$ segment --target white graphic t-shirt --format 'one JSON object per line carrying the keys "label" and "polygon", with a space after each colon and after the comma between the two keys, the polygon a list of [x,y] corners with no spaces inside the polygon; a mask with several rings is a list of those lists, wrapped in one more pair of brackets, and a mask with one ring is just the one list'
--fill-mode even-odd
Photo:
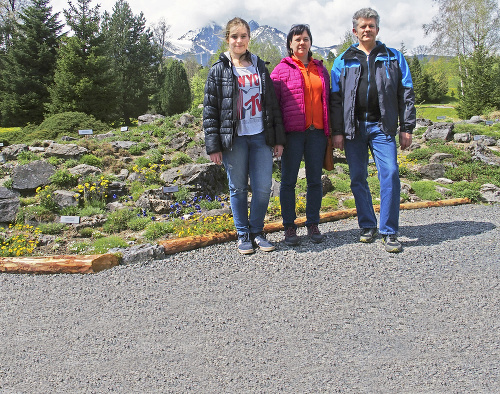
{"label": "white graphic t-shirt", "polygon": [[260,77],[254,65],[246,67],[237,67],[233,66],[233,72],[238,79],[239,93],[237,104],[237,115],[238,121],[237,130],[237,134],[241,136],[246,135],[253,135],[258,134],[263,131],[263,123],[261,97],[261,88]]}

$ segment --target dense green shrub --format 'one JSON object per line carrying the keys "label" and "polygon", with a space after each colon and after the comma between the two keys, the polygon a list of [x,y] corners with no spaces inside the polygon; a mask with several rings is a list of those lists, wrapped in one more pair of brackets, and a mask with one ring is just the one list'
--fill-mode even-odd
{"label": "dense green shrub", "polygon": [[151,222],[147,227],[144,233],[145,238],[149,240],[154,240],[162,237],[169,233],[173,233],[175,230],[175,223],[168,221],[170,222]]}
{"label": "dense green shrub", "polygon": [[102,159],[99,158],[92,154],[86,154],[81,157],[79,161],[81,165],[82,164],[86,164],[92,166],[99,167],[97,168],[102,168]]}
{"label": "dense green shrub", "polygon": [[128,227],[127,222],[136,216],[136,214],[133,210],[127,209],[120,209],[109,214],[106,222],[103,227],[104,231],[108,233],[117,233],[126,230]]}
{"label": "dense green shrub", "polygon": [[50,182],[58,186],[70,188],[76,186],[78,183],[78,175],[74,175],[70,173],[67,169],[59,169],[49,178]]}
{"label": "dense green shrub", "polygon": [[110,236],[101,238],[95,240],[92,246],[92,253],[101,254],[107,253],[110,249],[117,248],[126,248],[128,245],[126,241],[121,238],[117,236]]}
{"label": "dense green shrub", "polygon": [[62,223],[42,223],[37,226],[42,234],[55,235],[63,233],[67,228],[68,227],[66,224]]}
{"label": "dense green shrub", "polygon": [[442,195],[436,190],[436,183],[432,181],[426,180],[418,181],[411,184],[411,187],[417,196],[424,200],[434,201],[442,199]]}

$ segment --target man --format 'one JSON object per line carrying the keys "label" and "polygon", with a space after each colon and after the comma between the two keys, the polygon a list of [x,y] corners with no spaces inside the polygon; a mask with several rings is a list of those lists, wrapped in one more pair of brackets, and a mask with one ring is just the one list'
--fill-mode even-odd
{"label": "man", "polygon": [[377,236],[377,221],[367,180],[368,174],[369,148],[377,167],[380,184],[380,222],[379,231],[382,236],[386,251],[399,253],[403,248],[397,238],[399,226],[400,184],[397,157],[396,135],[399,121],[399,142],[402,150],[408,148],[412,140],[412,133],[416,123],[413,86],[408,65],[404,57],[399,51],[387,47],[376,39],[379,29],[379,14],[371,8],[363,8],[353,15],[353,32],[359,43],[352,46],[336,58],[331,71],[332,90],[331,101],[331,111],[333,127],[333,143],[335,148],[344,149],[349,167],[351,182],[351,187],[355,200],[359,225],[361,229],[360,242],[373,242]]}

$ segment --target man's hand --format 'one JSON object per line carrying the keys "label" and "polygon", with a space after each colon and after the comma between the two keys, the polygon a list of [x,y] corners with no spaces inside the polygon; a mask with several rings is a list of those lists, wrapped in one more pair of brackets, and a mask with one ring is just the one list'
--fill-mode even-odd
{"label": "man's hand", "polygon": [[273,151],[273,156],[277,158],[281,157],[283,152],[283,145],[275,145]]}
{"label": "man's hand", "polygon": [[222,152],[216,152],[218,153],[214,153],[210,154],[210,160],[214,163],[220,165],[222,162]]}
{"label": "man's hand", "polygon": [[399,139],[401,150],[405,150],[405,149],[409,148],[412,142],[412,134],[410,133],[404,132],[400,132]]}

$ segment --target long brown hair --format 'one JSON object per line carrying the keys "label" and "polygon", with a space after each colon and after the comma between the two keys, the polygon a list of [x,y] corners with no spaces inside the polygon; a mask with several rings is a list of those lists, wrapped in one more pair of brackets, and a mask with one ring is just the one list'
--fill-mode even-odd
{"label": "long brown hair", "polygon": [[[238,26],[242,26],[246,28],[249,38],[250,36],[250,27],[248,23],[243,19],[238,17],[235,17],[226,23],[225,36],[226,43],[229,39],[231,29]],[[251,54],[248,50],[240,57],[249,62],[251,62]]]}

